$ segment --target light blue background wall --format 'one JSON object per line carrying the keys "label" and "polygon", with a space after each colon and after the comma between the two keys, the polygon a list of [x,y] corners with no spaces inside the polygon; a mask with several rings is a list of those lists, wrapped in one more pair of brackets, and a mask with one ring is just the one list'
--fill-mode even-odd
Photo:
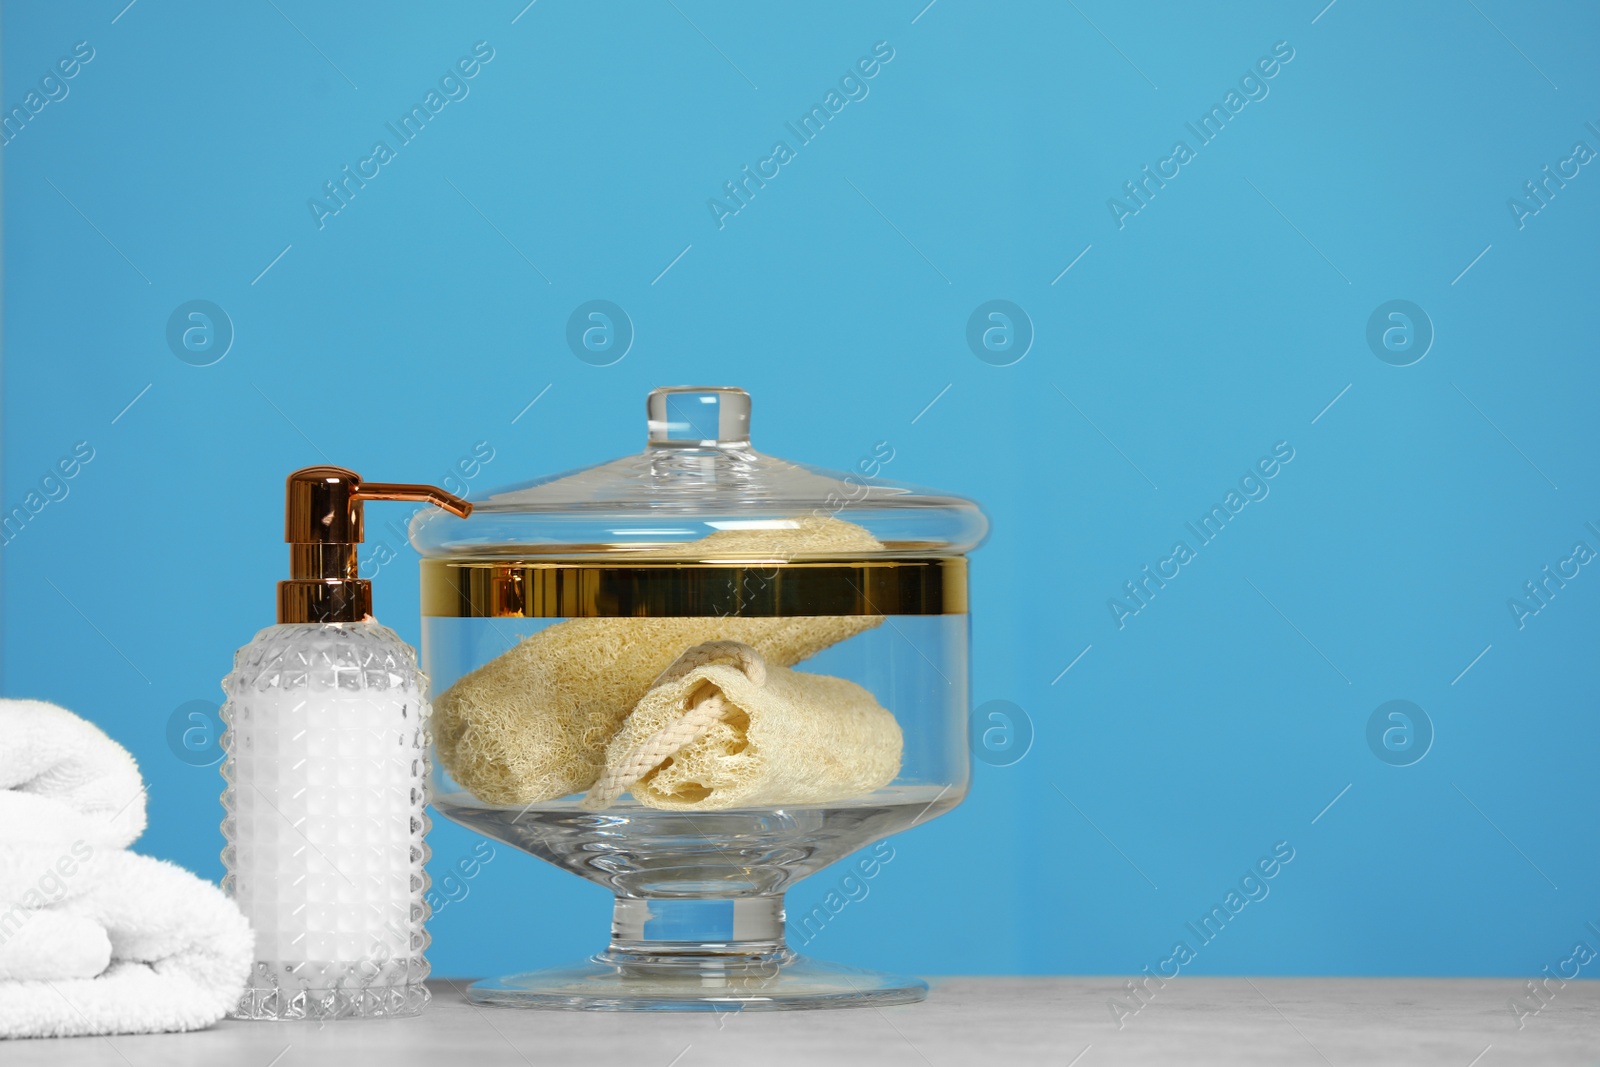
{"label": "light blue background wall", "polygon": [[[407,5],[106,2],[5,5],[3,98],[10,109],[80,40],[95,57],[5,148],[4,504],[11,509],[77,441],[95,457],[4,549],[4,693],[63,702],[132,748],[150,781],[151,828],[140,847],[218,877],[218,774],[175,757],[166,724],[185,701],[215,701],[233,650],[272,619],[285,472],[327,458],[381,479],[440,480],[481,440],[495,450],[473,490],[609,458],[641,445],[643,393],[656,384],[729,381],[751,389],[762,450],[841,469],[890,441],[889,475],[977,497],[994,523],[973,567],[974,703],[1010,700],[1032,721],[1033,747],[1010,767],[978,763],[972,798],[953,814],[895,840],[895,859],[809,948],[820,956],[916,972],[1130,972],[1158,962],[1276,841],[1296,856],[1187,973],[1534,975],[1600,924],[1595,842],[1600,568],[1585,567],[1520,629],[1506,602],[1581,540],[1600,550],[1595,408],[1600,166],[1588,165],[1520,228],[1506,202],[1581,140],[1600,150],[1600,16],[1591,4],[1325,2],[982,4],[967,0],[789,6],[671,2]],[[459,976],[562,961],[598,947],[609,903],[600,890],[504,849],[433,922],[435,968]],[[881,40],[895,58],[723,229],[706,204]],[[1107,604],[1281,440],[1295,459],[1121,630]],[[495,58],[322,229],[306,204],[481,40]],[[1120,230],[1106,202],[1170,146],[1281,40],[1295,58]],[[174,308],[196,298],[219,304],[237,333],[225,359],[201,368],[177,359],[163,336]],[[581,362],[564,341],[568,314],[592,298],[624,307],[638,336],[615,366]],[[967,347],[967,317],[991,298],[1024,308],[1037,337],[1020,363],[994,367]],[[1420,304],[1437,335],[1420,363],[1393,367],[1368,348],[1368,316],[1393,298]],[[1436,736],[1421,762],[1395,767],[1368,747],[1368,717],[1394,698],[1423,708]],[[379,614],[416,640],[416,566],[407,550],[378,577]],[[476,840],[448,823],[432,834],[437,878]],[[824,872],[790,897],[807,908],[834,885]]]}

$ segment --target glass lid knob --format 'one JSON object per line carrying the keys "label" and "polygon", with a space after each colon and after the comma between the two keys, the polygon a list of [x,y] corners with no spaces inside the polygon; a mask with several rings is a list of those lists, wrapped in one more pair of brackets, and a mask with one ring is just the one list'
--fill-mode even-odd
{"label": "glass lid knob", "polygon": [[745,390],[732,387],[679,386],[658,388],[650,392],[647,399],[648,441],[652,448],[712,448],[747,447],[749,442],[750,396]]}

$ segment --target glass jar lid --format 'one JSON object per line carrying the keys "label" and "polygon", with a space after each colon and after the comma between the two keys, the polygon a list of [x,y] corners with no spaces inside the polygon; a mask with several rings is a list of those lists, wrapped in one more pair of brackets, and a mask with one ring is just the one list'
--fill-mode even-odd
{"label": "glass jar lid", "polygon": [[432,508],[418,513],[411,522],[411,540],[422,556],[435,559],[632,558],[641,560],[808,559],[961,555],[975,547],[987,531],[987,521],[973,501],[877,476],[893,456],[892,446],[882,442],[849,473],[830,471],[761,454],[750,446],[750,396],[733,387],[672,387],[653,390],[648,396],[646,449],[616,460],[493,490],[478,500],[469,519],[440,518]]}

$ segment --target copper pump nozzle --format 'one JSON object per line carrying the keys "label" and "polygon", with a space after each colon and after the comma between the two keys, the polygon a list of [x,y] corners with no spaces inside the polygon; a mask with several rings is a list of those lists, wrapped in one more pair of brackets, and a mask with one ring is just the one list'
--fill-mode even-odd
{"label": "copper pump nozzle", "polygon": [[324,623],[361,621],[371,614],[371,582],[358,576],[358,546],[364,538],[363,502],[370,500],[414,501],[432,504],[461,518],[471,515],[472,503],[431,485],[388,483],[363,483],[357,472],[332,465],[303,468],[290,474],[287,479],[285,540],[290,544],[290,579],[278,583],[278,622],[283,623],[312,622]]}

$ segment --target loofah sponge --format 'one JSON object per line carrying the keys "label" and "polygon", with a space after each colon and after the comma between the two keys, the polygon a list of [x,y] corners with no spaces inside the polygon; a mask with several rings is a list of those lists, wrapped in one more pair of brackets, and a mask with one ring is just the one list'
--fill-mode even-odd
{"label": "loofah sponge", "polygon": [[[653,682],[683,651],[709,641],[730,640],[754,647],[769,666],[789,667],[828,647],[881,624],[879,616],[820,616],[812,617],[685,617],[568,619],[550,626],[460,679],[434,701],[433,722],[440,760],[455,780],[486,803],[528,804],[590,789],[604,768],[606,745]],[[780,528],[725,530],[653,555],[682,559],[791,559],[797,556],[869,553],[883,546],[862,527],[832,518],[806,517]]]}
{"label": "loofah sponge", "polygon": [[800,556],[835,555],[855,555],[882,551],[885,546],[861,526],[831,517],[807,516],[792,519],[752,522],[747,526],[721,530],[698,540],[676,543],[652,549],[651,557],[674,558],[791,560]]}
{"label": "loofah sponge", "polygon": [[687,651],[636,706],[607,748],[607,768],[583,806],[603,809],[625,788],[648,807],[681,810],[704,810],[835,801],[869,793],[888,784],[899,772],[903,736],[894,718],[865,688],[847,680],[770,666],[749,646],[727,641],[709,643]]}

